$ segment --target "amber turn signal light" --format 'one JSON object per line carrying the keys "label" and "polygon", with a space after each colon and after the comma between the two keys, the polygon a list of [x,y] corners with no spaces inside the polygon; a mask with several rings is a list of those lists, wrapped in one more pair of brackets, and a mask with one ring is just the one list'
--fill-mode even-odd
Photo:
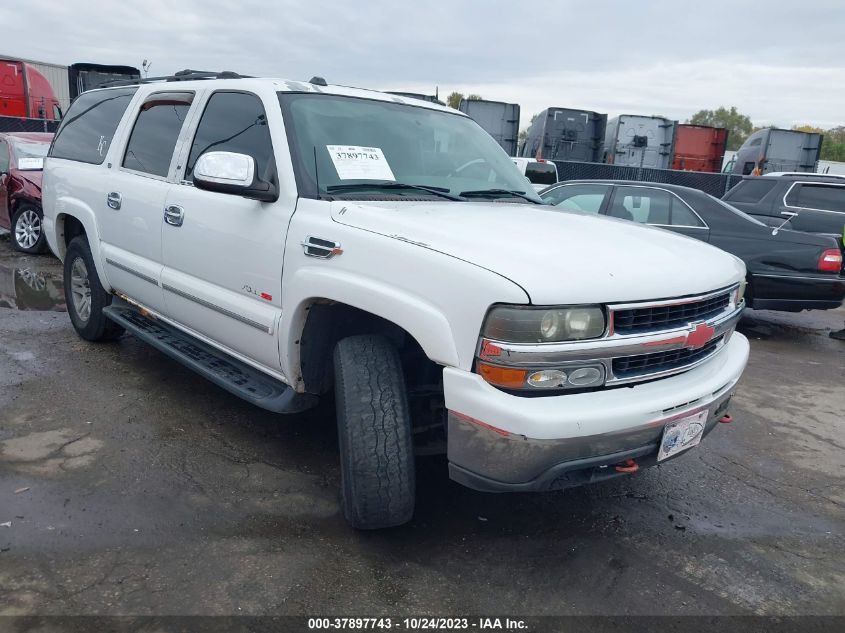
{"label": "amber turn signal light", "polygon": [[509,368],[486,364],[482,362],[477,362],[477,372],[489,383],[498,387],[514,389],[519,389],[524,387],[528,371],[523,369]]}

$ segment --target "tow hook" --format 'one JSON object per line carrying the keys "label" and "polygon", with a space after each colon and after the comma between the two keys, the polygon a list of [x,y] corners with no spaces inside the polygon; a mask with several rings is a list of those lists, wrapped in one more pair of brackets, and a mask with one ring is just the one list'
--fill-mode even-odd
{"label": "tow hook", "polygon": [[725,414],[724,416],[719,419],[719,422],[723,424],[728,424],[733,422],[733,417],[729,414]]}
{"label": "tow hook", "polygon": [[615,465],[615,471],[622,473],[634,473],[639,470],[639,466],[634,459],[629,459],[624,460],[625,461]]}

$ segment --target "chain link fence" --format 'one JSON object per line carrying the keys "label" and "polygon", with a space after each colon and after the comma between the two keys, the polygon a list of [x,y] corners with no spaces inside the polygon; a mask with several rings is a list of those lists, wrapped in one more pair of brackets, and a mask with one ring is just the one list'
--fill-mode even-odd
{"label": "chain link fence", "polygon": [[562,161],[553,161],[557,166],[559,180],[623,180],[672,184],[698,189],[719,198],[742,179],[743,175],[659,169],[644,167],[615,165],[602,163]]}
{"label": "chain link fence", "polygon": [[59,126],[60,122],[51,120],[14,117],[4,116],[0,116],[0,132],[42,132],[55,133]]}

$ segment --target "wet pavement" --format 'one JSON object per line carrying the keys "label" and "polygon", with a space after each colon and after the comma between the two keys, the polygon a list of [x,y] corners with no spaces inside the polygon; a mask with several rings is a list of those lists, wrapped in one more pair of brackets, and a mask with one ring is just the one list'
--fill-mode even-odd
{"label": "wet pavement", "polygon": [[332,404],[327,403],[304,415],[281,417],[250,407],[129,336],[114,344],[89,344],[77,338],[65,313],[60,264],[50,257],[17,256],[0,237],[0,614],[421,614],[845,614],[845,423],[845,344],[826,336],[845,322],[845,310],[801,314],[749,313],[740,327],[752,341],[751,362],[732,407],[735,423],[721,426],[688,455],[637,475],[560,493],[499,495],[477,493],[450,482],[441,457],[418,460],[418,510],[410,525],[376,533],[357,533],[345,525],[337,503],[338,469]]}

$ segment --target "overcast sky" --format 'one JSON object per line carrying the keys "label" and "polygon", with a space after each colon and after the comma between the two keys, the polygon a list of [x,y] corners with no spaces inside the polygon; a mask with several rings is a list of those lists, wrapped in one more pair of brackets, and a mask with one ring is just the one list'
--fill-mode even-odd
{"label": "overcast sky", "polygon": [[433,93],[438,86],[441,98],[454,90],[479,93],[487,99],[520,103],[524,128],[532,114],[550,105],[593,110],[605,113],[659,114],[684,120],[699,109],[735,105],[758,125],[809,123],[827,128],[845,123],[845,1],[817,0],[796,4],[793,0],[702,0],[570,1],[430,0],[415,3],[392,0],[325,1],[265,0],[126,0],[110,3],[93,0],[43,0],[14,4],[15,27],[3,29],[0,54],[65,64],[82,61],[140,66],[143,58],[152,61],[151,75],[166,74],[185,67],[299,79],[320,75],[333,83],[380,89]]}

